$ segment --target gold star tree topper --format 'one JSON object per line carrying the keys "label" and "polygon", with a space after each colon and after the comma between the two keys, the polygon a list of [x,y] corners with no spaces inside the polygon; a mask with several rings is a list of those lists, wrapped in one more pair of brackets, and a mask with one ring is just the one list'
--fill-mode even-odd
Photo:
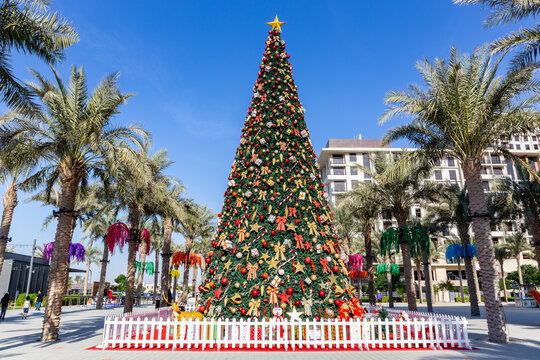
{"label": "gold star tree topper", "polygon": [[267,22],[268,25],[272,26],[272,30],[276,29],[281,32],[281,25],[285,24],[287,22],[280,22],[278,19],[277,14],[273,22]]}

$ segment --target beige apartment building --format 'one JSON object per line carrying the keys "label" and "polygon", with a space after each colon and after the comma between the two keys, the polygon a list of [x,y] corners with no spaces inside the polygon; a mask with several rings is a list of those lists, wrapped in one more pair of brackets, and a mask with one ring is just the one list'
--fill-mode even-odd
{"label": "beige apartment building", "polygon": [[[395,148],[390,144],[385,144],[379,139],[329,139],[319,156],[318,161],[323,181],[331,202],[335,204],[337,195],[345,193],[361,182],[371,182],[369,175],[363,172],[357,165],[372,168],[371,158],[377,153],[396,153],[406,151],[414,151],[414,149]],[[484,156],[482,172],[483,183],[486,191],[491,191],[494,180],[503,177],[508,177],[515,179],[517,175],[515,167],[500,155],[488,151]],[[501,143],[512,152],[528,161],[536,170],[540,170],[540,144],[537,134],[527,136],[517,136],[510,139],[502,138]],[[450,156],[438,162],[427,180],[454,184],[461,188],[464,184],[464,177],[457,159]],[[443,254],[437,263],[432,264],[432,278],[434,284],[450,279],[455,285],[459,285],[458,268],[456,264],[447,264]],[[519,222],[510,222],[504,227],[497,227],[492,229],[492,238],[495,243],[503,243],[505,236],[519,229]],[[390,226],[397,226],[396,220],[392,218],[390,214],[381,214],[376,226],[376,231],[383,231]],[[514,259],[505,260],[504,269],[506,273],[516,271],[517,265]],[[411,208],[410,216],[420,218],[426,215],[423,208],[417,206]],[[537,264],[528,253],[522,253],[522,264]],[[457,237],[457,229],[448,229],[444,237]],[[462,275],[465,283],[465,270],[462,266]],[[431,240],[433,241],[443,241],[443,237]],[[445,294],[446,301],[451,294]],[[415,273],[415,281],[418,281]]]}

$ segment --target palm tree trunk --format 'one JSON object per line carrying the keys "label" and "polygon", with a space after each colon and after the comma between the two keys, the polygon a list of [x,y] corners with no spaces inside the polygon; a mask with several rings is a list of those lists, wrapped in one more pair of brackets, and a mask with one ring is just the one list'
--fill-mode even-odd
{"label": "palm tree trunk", "polygon": [[83,290],[83,296],[85,296],[87,294],[88,288],[89,272],[90,274],[91,261],[87,257],[86,262],[86,269],[84,281]]}
{"label": "palm tree trunk", "polygon": [[469,298],[470,304],[471,316],[480,316],[480,311],[478,303],[478,298],[476,285],[474,276],[473,271],[473,266],[471,257],[466,256],[464,259],[466,275],[468,290],[469,288]]}
{"label": "palm tree trunk", "polygon": [[406,224],[407,214],[408,213],[400,211],[393,214],[398,223],[399,231],[399,239],[402,253],[405,283],[407,297],[408,307],[408,311],[417,311],[416,299],[415,288],[414,290],[411,259],[411,255],[409,243],[405,241],[404,233]]}
{"label": "palm tree trunk", "polygon": [[14,209],[17,204],[17,183],[11,183],[8,187],[4,196],[3,201],[3,210],[1,226],[0,231],[0,274],[2,271],[4,258],[8,240]]}
{"label": "palm tree trunk", "polygon": [[540,219],[535,217],[532,229],[532,241],[536,257],[538,269],[540,269]]}
{"label": "palm tree trunk", "polygon": [[193,266],[192,278],[192,290],[193,296],[195,299],[196,293],[197,288],[196,288],[198,273],[198,268],[195,264],[195,266]]}
{"label": "palm tree trunk", "polygon": [[128,256],[127,275],[125,296],[124,313],[129,313],[133,311],[134,299],[134,292],[135,278],[136,266],[135,268],[137,246],[139,231],[139,210],[137,204],[133,204],[130,208],[130,223],[131,227],[130,232],[130,236],[128,244]]}
{"label": "palm tree trunk", "polygon": [[505,278],[504,266],[503,264],[504,260],[500,262],[501,274],[502,281],[503,285],[504,298],[506,303],[508,302],[507,291],[506,283]]}
{"label": "palm tree trunk", "polygon": [[491,235],[488,210],[481,178],[481,158],[466,158],[461,164],[465,180],[465,185],[468,191],[469,201],[469,207],[472,218],[472,226],[477,245],[478,257],[480,264],[480,275],[482,283],[488,328],[488,335],[489,341],[496,342],[508,342],[509,340],[505,319],[499,296],[499,287],[496,269],[496,263]]}
{"label": "palm tree trunk", "polygon": [[432,293],[431,276],[431,272],[428,255],[426,250],[424,248],[423,255],[423,264],[424,268],[425,284],[426,291],[427,311],[429,312],[433,312],[433,298]]}
{"label": "palm tree trunk", "polygon": [[364,235],[364,238],[366,254],[366,264],[368,275],[368,289],[369,305],[376,305],[375,283],[374,278],[375,276],[373,266],[372,240],[371,236],[372,230],[371,224],[363,231]]}
{"label": "palm tree trunk", "polygon": [[472,267],[474,278],[475,285],[477,294],[477,298],[479,303],[482,302],[482,296],[479,283],[478,275],[476,269],[476,258],[473,258],[472,261]]}
{"label": "palm tree trunk", "polygon": [[144,276],[147,251],[146,241],[141,241],[141,243],[139,249],[139,259],[140,265],[139,272],[137,280],[137,283],[136,298],[140,306],[141,302],[141,297],[143,290],[143,284]]}
{"label": "palm tree trunk", "polygon": [[156,303],[156,299],[158,288],[158,283],[159,263],[159,250],[157,247],[155,250],[155,267],[154,278],[153,297],[153,301],[154,305]]}
{"label": "palm tree trunk", "polygon": [[103,256],[101,261],[100,280],[97,293],[97,300],[96,309],[102,309],[103,307],[103,301],[105,288],[106,274],[108,259],[109,252],[107,244],[104,238],[104,245]]}
{"label": "palm tree trunk", "polygon": [[186,237],[185,242],[185,255],[184,266],[183,281],[183,285],[182,296],[184,301],[187,300],[188,291],[189,283],[188,284],[189,278],[189,257],[191,250],[193,242],[194,241],[190,237]]}
{"label": "palm tree trunk", "polygon": [[[161,282],[161,292],[164,296],[168,296],[169,291],[170,287],[170,277],[169,272],[171,253],[171,238],[173,229],[173,225],[172,218],[168,217],[163,219],[163,238],[162,259]],[[163,306],[167,306],[165,302]]]}
{"label": "palm tree trunk", "polygon": [[422,287],[421,280],[421,279],[420,261],[415,259],[416,264],[416,268],[418,280],[419,299],[419,303],[423,303]]}
{"label": "palm tree trunk", "polygon": [[393,292],[392,279],[392,275],[390,271],[391,261],[390,255],[388,253],[386,256],[386,261],[388,266],[387,277],[388,296],[389,298],[389,307],[394,309]]}
{"label": "palm tree trunk", "polygon": [[61,192],[59,202],[59,208],[65,210],[59,214],[55,238],[54,248],[50,265],[47,295],[47,305],[45,309],[41,342],[49,342],[58,340],[60,321],[62,306],[62,299],[65,293],[65,289],[67,285],[69,252],[69,244],[72,238],[74,219],[74,213],[68,211],[73,211],[79,182],[78,180],[62,178],[61,183]]}
{"label": "palm tree trunk", "polygon": [[[520,256],[522,254],[518,253],[516,257],[517,266],[518,276],[521,285],[523,285],[524,284],[522,274]],[[521,296],[522,298],[525,296],[523,287],[520,287]]]}
{"label": "palm tree trunk", "polygon": [[465,301],[464,297],[463,282],[461,268],[461,258],[458,258],[457,262],[458,266],[458,271],[460,286],[461,302],[464,303]]}

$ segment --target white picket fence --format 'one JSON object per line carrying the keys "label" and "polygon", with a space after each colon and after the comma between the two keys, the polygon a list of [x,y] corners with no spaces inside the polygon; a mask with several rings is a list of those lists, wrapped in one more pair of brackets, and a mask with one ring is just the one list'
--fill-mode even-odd
{"label": "white picket fence", "polygon": [[170,309],[144,315],[109,316],[105,320],[102,349],[127,348],[183,349],[198,348],[205,349],[209,347],[246,349],[269,348],[293,349],[298,348],[355,348],[361,350],[384,348],[404,349],[409,348],[426,348],[437,349],[457,347],[471,349],[467,331],[467,320],[463,317],[414,317],[406,321],[395,319],[370,319],[345,321],[329,320],[276,321],[223,319],[187,320],[180,321],[170,319]]}

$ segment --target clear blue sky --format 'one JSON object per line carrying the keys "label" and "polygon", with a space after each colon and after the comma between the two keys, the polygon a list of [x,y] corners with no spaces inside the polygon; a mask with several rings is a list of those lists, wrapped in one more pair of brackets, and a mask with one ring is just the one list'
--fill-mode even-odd
{"label": "clear blue sky", "polygon": [[[364,138],[380,138],[388,127],[377,126],[377,119],[385,107],[382,102],[385,92],[420,81],[413,64],[423,58],[447,57],[451,45],[469,53],[474,47],[493,40],[508,31],[508,27],[486,30],[481,25],[487,12],[479,7],[454,5],[451,0],[365,1],[298,1],[120,1],[100,0],[84,1],[56,0],[52,7],[71,20],[80,35],[81,41],[68,50],[66,60],[58,68],[66,79],[71,65],[84,65],[91,89],[105,73],[120,72],[121,90],[137,94],[122,109],[116,121],[141,124],[153,134],[154,149],[167,148],[174,163],[168,173],[182,180],[188,190],[187,196],[219,212],[226,183],[260,63],[269,26],[265,24],[278,14],[281,21],[286,21],[283,32],[300,98],[306,109],[306,119],[317,154],[329,138],[352,138],[361,133]],[[41,229],[43,220],[53,209],[21,201],[15,211],[11,235],[16,245],[30,244],[34,237],[41,243],[53,241],[56,222],[45,231]],[[32,67],[50,76],[49,69],[37,60],[23,56],[13,56],[15,68],[20,79],[32,79],[25,67]],[[125,271],[125,252],[114,256],[108,280]],[[93,280],[97,279],[98,268],[93,266]],[[76,231],[74,241],[80,241],[81,233]],[[175,235],[175,242],[183,243],[181,236]],[[18,248],[23,253],[28,253],[29,248]]]}

